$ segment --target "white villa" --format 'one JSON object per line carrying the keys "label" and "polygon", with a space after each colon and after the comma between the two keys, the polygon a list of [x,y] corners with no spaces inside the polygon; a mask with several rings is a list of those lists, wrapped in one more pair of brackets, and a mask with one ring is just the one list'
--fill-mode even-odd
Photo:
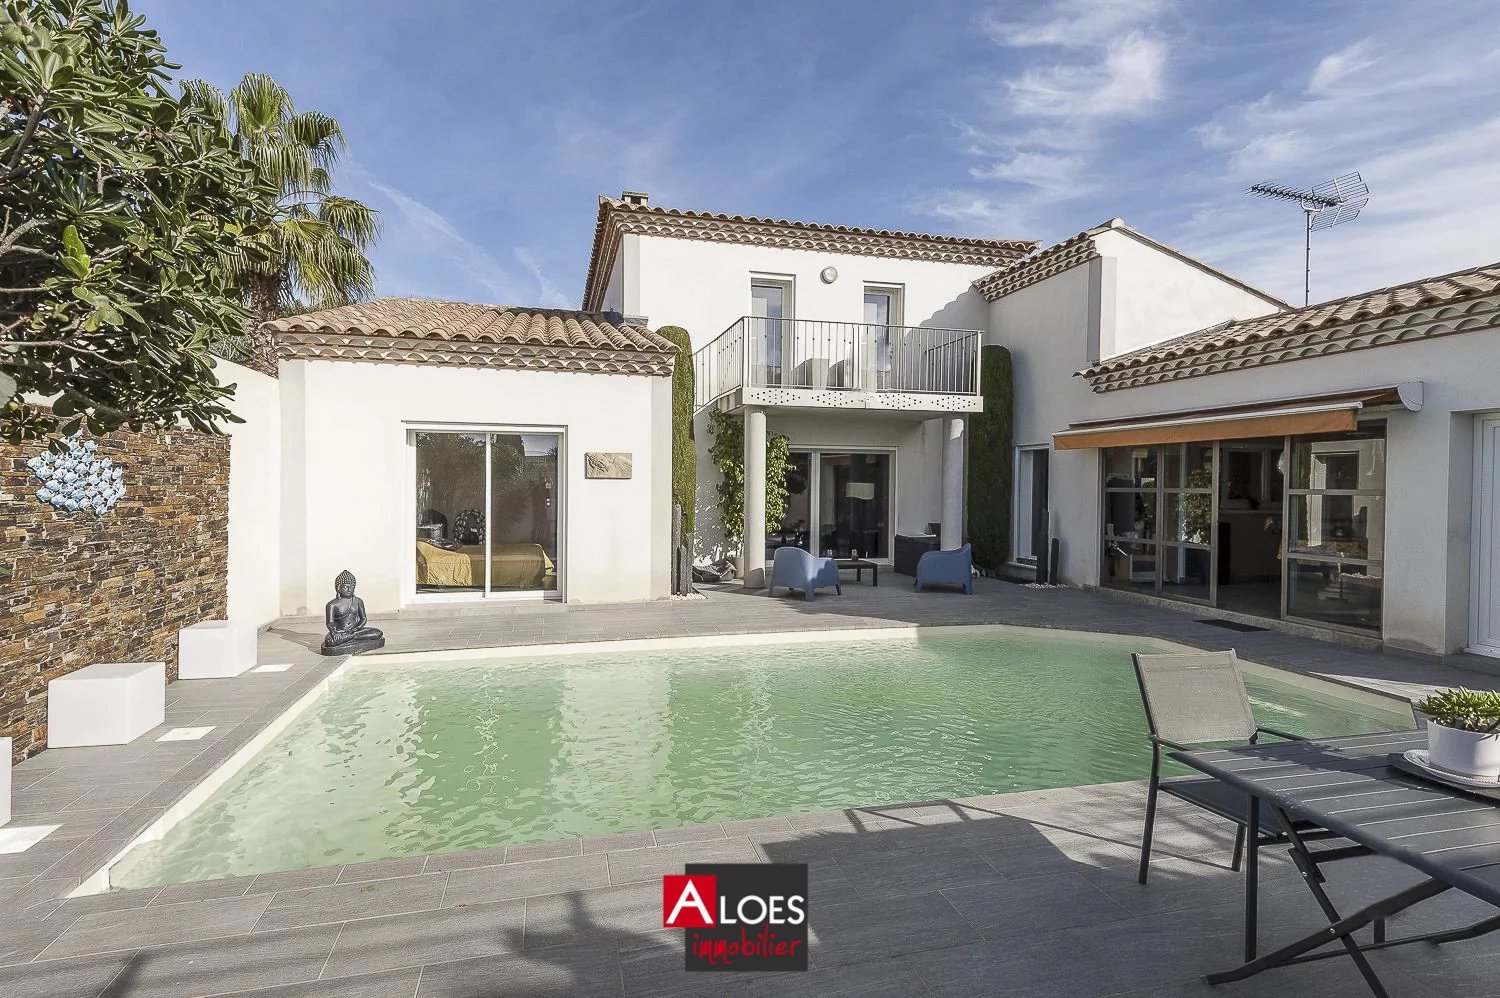
{"label": "white villa", "polygon": [[[762,586],[769,553],[782,545],[893,564],[904,545],[956,547],[965,539],[966,423],[981,407],[980,346],[1005,345],[1015,360],[1013,573],[1028,578],[1057,538],[1059,581],[1202,605],[1214,612],[1437,656],[1465,649],[1500,656],[1500,263],[1299,309],[1112,220],[1046,249],[1029,240],[949,237],[671,209],[631,192],[601,199],[581,312],[392,298],[275,321],[283,360],[276,380],[233,369],[246,424],[232,428],[230,614],[266,620],[319,607],[339,570],[352,569],[372,613],[430,602],[554,598],[578,603],[662,598],[670,591],[671,344],[653,330],[676,325],[690,331],[696,380],[699,561],[739,553],[745,584]],[[747,498],[744,551],[727,551],[720,529],[707,416],[714,409],[744,418]],[[792,469],[785,521],[763,525],[754,500],[763,490],[765,437],[789,437]]]}

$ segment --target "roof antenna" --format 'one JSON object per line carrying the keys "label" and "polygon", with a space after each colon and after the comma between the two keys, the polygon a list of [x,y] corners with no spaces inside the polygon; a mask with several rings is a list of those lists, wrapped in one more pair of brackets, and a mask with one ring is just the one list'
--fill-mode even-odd
{"label": "roof antenna", "polygon": [[1259,183],[1250,187],[1247,192],[1253,195],[1298,203],[1305,213],[1306,225],[1304,291],[1304,305],[1310,304],[1310,270],[1311,232],[1326,229],[1355,219],[1369,200],[1369,189],[1358,172],[1351,172],[1307,189],[1295,188],[1273,183]]}

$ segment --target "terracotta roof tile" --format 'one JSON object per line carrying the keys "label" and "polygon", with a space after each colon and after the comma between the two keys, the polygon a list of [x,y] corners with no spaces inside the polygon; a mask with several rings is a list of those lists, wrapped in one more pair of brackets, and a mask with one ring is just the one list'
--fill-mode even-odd
{"label": "terracotta roof tile", "polygon": [[[1251,318],[1228,321],[1101,361],[1078,373],[1098,392],[1390,344],[1432,336],[1495,328],[1500,309],[1500,266],[1500,262],[1366,292],[1339,299]],[[1434,309],[1432,314],[1407,319],[1405,314]]]}
{"label": "terracotta roof tile", "polygon": [[1228,321],[1105,360],[1080,373],[1089,376],[1220,349],[1225,347],[1267,342],[1295,334],[1325,329],[1371,318],[1393,315],[1474,295],[1492,294],[1500,289],[1500,262],[1454,273],[1370,291],[1339,299],[1251,318]]}
{"label": "terracotta roof tile", "polygon": [[601,196],[583,301],[585,308],[599,308],[622,234],[632,233],[883,257],[999,266],[1037,249],[1036,240],[980,238],[930,234],[681,209],[633,203]]}
{"label": "terracotta roof tile", "polygon": [[456,363],[490,366],[628,373],[668,373],[677,349],[670,341],[643,326],[622,322],[608,314],[408,298],[382,298],[273,320],[262,327],[277,334],[280,355],[287,358],[367,360],[414,363]]}

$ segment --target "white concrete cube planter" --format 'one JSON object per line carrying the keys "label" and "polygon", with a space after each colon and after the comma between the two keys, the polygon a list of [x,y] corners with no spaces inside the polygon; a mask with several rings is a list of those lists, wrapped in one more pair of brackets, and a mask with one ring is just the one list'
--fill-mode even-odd
{"label": "white concrete cube planter", "polygon": [[179,630],[179,678],[185,680],[236,677],[253,667],[256,661],[257,629],[252,625],[223,620],[207,620]]}
{"label": "white concrete cube planter", "polygon": [[11,767],[12,739],[8,737],[0,738],[0,826],[7,824],[11,815]]}
{"label": "white concrete cube planter", "polygon": [[128,743],[165,720],[165,662],[148,663],[99,663],[50,681],[48,689],[48,746],[53,748],[121,744]]}

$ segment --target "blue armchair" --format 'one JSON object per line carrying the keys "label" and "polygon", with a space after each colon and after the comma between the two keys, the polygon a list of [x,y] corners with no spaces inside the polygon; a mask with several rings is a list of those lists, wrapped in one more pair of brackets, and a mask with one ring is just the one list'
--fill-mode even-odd
{"label": "blue armchair", "polygon": [[814,601],[816,588],[833,587],[840,596],[842,592],[836,561],[828,558],[819,558],[800,548],[783,545],[775,550],[769,591],[772,596],[776,587],[781,586],[789,590],[798,589],[803,591],[805,600]]}
{"label": "blue armchair", "polygon": [[972,595],[972,559],[971,546],[965,543],[960,549],[929,551],[921,555],[917,567],[914,589],[919,590],[925,585],[938,584],[962,586],[966,594]]}

